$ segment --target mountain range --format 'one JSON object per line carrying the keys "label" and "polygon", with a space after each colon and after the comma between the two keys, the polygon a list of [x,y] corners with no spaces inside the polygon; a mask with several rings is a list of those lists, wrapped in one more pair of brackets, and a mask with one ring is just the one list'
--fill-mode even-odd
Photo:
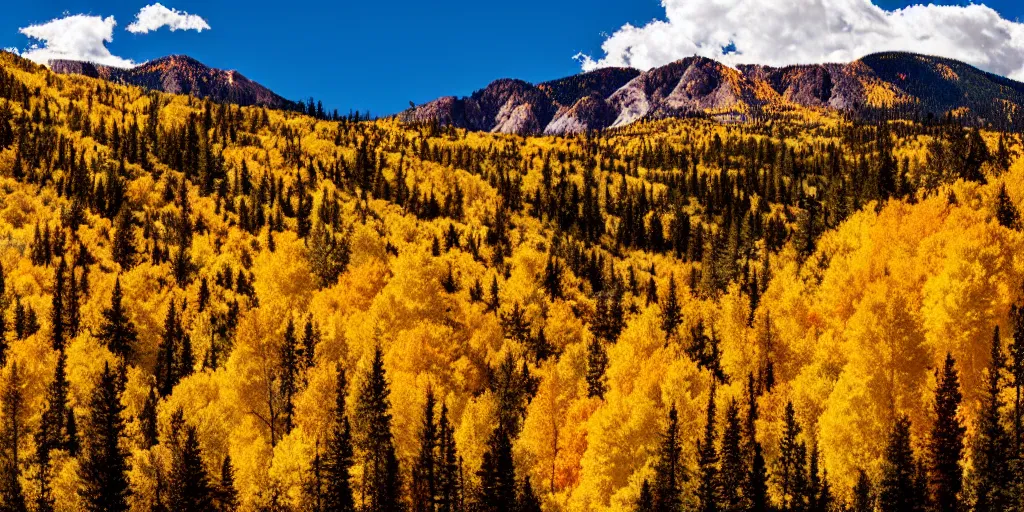
{"label": "mountain range", "polygon": [[[967,125],[1024,126],[1024,84],[951,59],[901,52],[876,53],[847,64],[823,64],[780,67],[744,65],[734,68],[704,57],[690,57],[647,71],[625,68],[607,68],[537,84],[515,79],[498,79],[467,97],[445,96],[396,114],[399,120],[412,123],[437,123],[471,130],[501,133],[563,135],[625,126],[640,120],[670,117],[707,116],[725,121],[756,119],[800,109],[834,109],[862,119],[944,117],[948,115]],[[237,72],[214,69],[186,56],[168,56],[127,70],[77,61],[50,61],[51,70],[61,73],[75,73],[172,93],[183,93],[223,102],[291,109],[297,105]]]}
{"label": "mountain range", "polygon": [[519,80],[498,80],[468,97],[444,97],[399,113],[399,119],[409,122],[435,122],[467,129],[503,133],[561,135],[625,126],[642,119],[704,115],[724,120],[742,120],[799,108],[840,110],[862,118],[924,117],[954,115],[959,121],[973,125],[1019,123],[1017,112],[1024,106],[1024,83],[1001,77],[951,59],[899,52],[872,54],[851,63],[776,67],[749,65],[733,68],[704,57],[691,57],[643,72],[634,69],[608,68],[535,85]]}

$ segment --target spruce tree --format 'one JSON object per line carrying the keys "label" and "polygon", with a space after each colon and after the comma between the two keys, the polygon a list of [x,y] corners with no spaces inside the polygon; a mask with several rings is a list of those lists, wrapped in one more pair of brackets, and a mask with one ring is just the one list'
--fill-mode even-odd
{"label": "spruce tree", "polygon": [[480,486],[477,497],[474,510],[481,512],[502,512],[508,510],[517,510],[517,498],[515,472],[512,456],[512,441],[505,428],[499,426],[492,433],[487,444],[487,449],[483,456],[481,466],[477,474],[480,480]]}
{"label": "spruce tree", "polygon": [[803,469],[800,459],[801,446],[798,438],[802,430],[795,418],[795,412],[792,402],[788,402],[785,409],[783,432],[779,448],[779,470],[780,494],[783,510],[792,510],[795,503],[799,502],[802,498],[799,480],[803,477]]}
{"label": "spruce tree", "polygon": [[526,476],[523,482],[521,491],[519,491],[517,512],[542,512],[540,501],[533,489],[529,476]]}
{"label": "spruce tree", "polygon": [[178,512],[206,512],[212,507],[214,491],[202,458],[202,452],[199,442],[196,428],[191,425],[185,426],[184,439],[180,439],[180,431],[177,435],[178,441],[173,448],[173,455],[172,468],[168,488],[168,509]]}
{"label": "spruce tree", "polygon": [[155,388],[151,386],[145,402],[138,418],[141,430],[143,443],[143,448],[151,448],[159,443],[158,432],[158,416],[157,418],[158,399]]}
{"label": "spruce tree", "polygon": [[689,479],[681,460],[682,449],[679,434],[678,412],[674,404],[668,413],[668,422],[660,443],[657,462],[655,468],[655,480],[652,491],[653,499],[653,510],[657,512],[677,512],[682,504],[681,487]]}
{"label": "spruce tree", "polygon": [[910,421],[905,415],[901,415],[896,420],[890,433],[884,455],[883,472],[878,494],[878,504],[880,512],[919,512],[924,510],[924,502],[919,495],[916,481],[918,466],[911,446]]}
{"label": "spruce tree", "polygon": [[698,504],[698,512],[715,512],[719,510],[720,485],[718,470],[718,453],[716,449],[716,410],[715,401],[716,387],[713,380],[709,393],[705,425],[704,436],[697,443],[698,468],[700,481],[697,492]]}
{"label": "spruce tree", "polygon": [[217,500],[220,511],[227,512],[234,512],[239,507],[239,496],[234,484],[234,471],[230,455],[226,455],[222,464],[220,480],[218,487]]}
{"label": "spruce tree", "polygon": [[129,470],[128,453],[121,445],[126,426],[122,414],[125,408],[121,400],[122,390],[118,377],[106,363],[90,402],[90,417],[87,425],[85,451],[79,473],[82,483],[79,494],[85,503],[87,510],[99,512],[112,512],[127,511],[130,507],[128,501],[131,491],[127,474]]}
{"label": "spruce tree", "polygon": [[282,401],[285,434],[291,432],[294,424],[294,398],[298,392],[299,380],[299,373],[298,346],[293,319],[289,318],[280,352],[279,375],[279,391]]}
{"label": "spruce tree", "polygon": [[352,512],[356,509],[350,478],[350,471],[354,463],[351,430],[345,404],[347,393],[347,384],[345,370],[338,367],[336,389],[336,399],[334,409],[334,419],[323,462],[326,484],[324,492],[323,507],[324,512]]}
{"label": "spruce tree", "polygon": [[998,325],[994,330],[989,367],[987,371],[987,388],[977,422],[973,453],[974,457],[974,474],[975,512],[992,512],[1004,510],[1008,503],[1010,467],[1009,453],[1010,449],[1009,437],[1002,424],[1002,401],[1000,396],[1003,387],[1001,374],[1005,366],[1005,360],[1002,351]]}
{"label": "spruce tree", "polygon": [[635,504],[634,512],[653,512],[654,508],[654,498],[649,481],[645,479],[641,487],[640,493]]}
{"label": "spruce tree", "polygon": [[666,296],[661,303],[662,328],[666,335],[666,339],[670,338],[676,331],[682,320],[681,306],[678,303],[676,283],[674,275],[670,275],[669,288]]}
{"label": "spruce tree", "polygon": [[447,406],[442,404],[440,416],[438,422],[438,438],[439,450],[436,469],[437,475],[437,495],[436,508],[437,512],[455,512],[461,510],[462,496],[460,462],[456,447],[454,436],[454,428],[450,421]]}
{"label": "spruce tree", "polygon": [[28,509],[20,479],[21,474],[19,445],[25,434],[26,407],[23,394],[24,378],[17,361],[11,363],[7,378],[0,396],[0,411],[2,418],[0,425],[0,509],[12,512],[24,512]]}
{"label": "spruce tree", "polygon": [[962,508],[960,494],[963,484],[960,462],[963,454],[965,429],[957,415],[962,398],[955,362],[951,354],[947,354],[943,369],[936,372],[937,388],[934,408],[936,417],[929,440],[930,483],[933,504],[935,512],[959,512]]}
{"label": "spruce tree", "polygon": [[131,211],[127,208],[123,208],[118,216],[116,220],[115,233],[111,251],[113,260],[120,265],[122,272],[131,269],[135,264],[135,258],[137,251],[135,244],[135,238],[133,221]]}
{"label": "spruce tree", "polygon": [[588,388],[588,396],[594,398],[603,399],[605,393],[607,389],[605,373],[609,362],[607,354],[604,345],[599,337],[595,336],[590,340],[588,345],[587,360],[587,370],[586,377]]}
{"label": "spruce tree", "polygon": [[720,486],[722,495],[721,506],[723,510],[731,512],[743,510],[742,490],[747,479],[747,466],[742,447],[742,426],[739,414],[739,409],[735,401],[730,401],[726,410],[724,427],[722,436],[721,451]]}
{"label": "spruce tree", "polygon": [[434,418],[436,403],[433,393],[428,390],[419,434],[420,450],[413,469],[412,478],[412,511],[417,512],[433,512],[435,508],[436,486],[436,456],[438,442],[437,435],[437,425]]}
{"label": "spruce tree", "polygon": [[870,479],[864,470],[858,470],[858,476],[857,481],[853,490],[853,496],[852,505],[850,508],[851,512],[874,512],[875,506],[875,498]]}
{"label": "spruce tree", "polygon": [[65,279],[67,270],[67,266],[63,257],[59,263],[54,275],[54,283],[51,301],[51,339],[54,350],[62,350],[65,346],[66,342],[64,302],[65,294]]}
{"label": "spruce tree", "polygon": [[129,358],[132,352],[138,336],[136,328],[127,315],[122,302],[123,297],[119,276],[115,281],[110,307],[102,312],[103,319],[97,335],[99,339],[105,343],[109,350],[123,359]]}
{"label": "spruce tree", "polygon": [[390,512],[402,510],[401,482],[398,462],[391,429],[392,417],[390,411],[390,393],[383,363],[383,354],[378,346],[374,352],[372,363],[360,390],[356,416],[360,430],[360,442],[364,457],[363,463],[365,512]]}

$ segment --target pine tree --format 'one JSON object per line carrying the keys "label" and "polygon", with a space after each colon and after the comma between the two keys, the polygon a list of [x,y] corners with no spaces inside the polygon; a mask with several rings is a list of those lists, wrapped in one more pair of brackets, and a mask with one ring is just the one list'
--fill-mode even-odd
{"label": "pine tree", "polygon": [[437,427],[434,417],[434,411],[436,404],[432,391],[428,391],[419,435],[420,451],[414,466],[412,475],[412,511],[417,512],[431,512],[435,510],[436,482],[436,473],[435,469],[437,445]]}
{"label": "pine tree", "polygon": [[799,482],[802,471],[800,459],[800,445],[798,438],[802,430],[795,418],[795,412],[792,402],[788,402],[785,409],[783,432],[779,448],[779,476],[782,504],[783,510],[792,510],[795,502],[799,501],[801,497]]}
{"label": "pine tree", "polygon": [[670,277],[668,293],[661,304],[662,318],[662,328],[666,334],[666,339],[670,338],[676,331],[677,328],[682,322],[681,308],[678,302],[676,282],[672,274]]}
{"label": "pine tree", "polygon": [[180,377],[178,373],[179,368],[178,359],[178,352],[183,334],[177,315],[176,305],[173,298],[170,302],[167,314],[165,318],[163,331],[157,354],[157,365],[155,371],[158,392],[161,397],[165,397],[171,394]]}
{"label": "pine tree", "polygon": [[25,434],[26,406],[23,393],[24,378],[17,361],[11,363],[7,378],[0,399],[0,411],[2,418],[0,425],[0,509],[12,512],[25,512],[27,508],[23,489],[20,480],[21,473],[19,447],[21,440]]}
{"label": "pine tree", "polygon": [[983,401],[977,424],[974,451],[974,492],[976,497],[975,512],[992,512],[1005,510],[1008,499],[1009,473],[1010,469],[1009,458],[1010,445],[1007,433],[1002,424],[1002,402],[1000,395],[1003,387],[1001,374],[1005,366],[1005,359],[1002,352],[998,325],[994,331],[988,375],[988,389]]}
{"label": "pine tree", "polygon": [[202,459],[202,452],[199,442],[196,428],[191,425],[185,426],[184,439],[179,439],[174,448],[172,467],[168,488],[168,509],[178,512],[204,512],[209,510],[213,504],[214,490],[211,485],[208,474]]}
{"label": "pine tree", "polygon": [[121,400],[122,386],[117,375],[111,370],[109,364],[105,364],[90,402],[90,416],[86,433],[86,447],[79,474],[83,484],[79,494],[85,503],[87,510],[99,512],[110,512],[127,511],[130,507],[128,501],[131,491],[127,473],[129,469],[128,452],[120,445],[125,433],[125,423],[122,415],[125,408]]}
{"label": "pine tree", "polygon": [[138,336],[136,328],[127,315],[122,303],[122,290],[119,278],[116,278],[110,306],[102,312],[103,319],[97,335],[99,339],[105,343],[109,350],[123,359],[129,358],[132,352]]}
{"label": "pine tree", "polygon": [[62,350],[65,346],[66,341],[65,336],[65,313],[64,309],[65,281],[67,266],[64,259],[62,257],[55,272],[54,283],[51,302],[51,339],[54,350]]}
{"label": "pine tree", "polygon": [[67,357],[64,352],[60,350],[54,372],[54,378],[47,391],[46,398],[47,405],[40,418],[39,430],[36,436],[37,453],[48,453],[53,450],[67,449],[71,442],[68,430],[69,419],[71,415],[69,404],[69,385],[66,372]]}
{"label": "pine tree", "polygon": [[518,497],[518,505],[517,512],[542,512],[540,501],[534,491],[529,476],[526,476],[523,482],[521,490]]}
{"label": "pine tree", "polygon": [[725,421],[721,445],[721,456],[720,487],[722,495],[721,508],[726,511],[733,512],[744,510],[741,492],[747,477],[747,466],[742,447],[742,426],[739,414],[739,408],[734,400],[729,403],[726,410]]}
{"label": "pine tree", "polygon": [[851,512],[874,512],[875,508],[875,498],[870,479],[864,470],[859,470],[857,481],[853,490],[853,500]]}
{"label": "pine tree", "polygon": [[221,468],[221,475],[217,495],[217,502],[219,506],[219,510],[225,512],[232,512],[238,509],[239,503],[239,496],[234,484],[234,471],[230,455],[226,455]]}
{"label": "pine tree", "polygon": [[607,389],[605,373],[609,362],[607,354],[604,345],[599,337],[594,336],[588,345],[587,364],[587,371],[586,378],[588,386],[588,397],[603,399],[605,393]]}
{"label": "pine tree", "polygon": [[747,510],[753,512],[768,511],[771,507],[768,496],[768,475],[766,463],[763,454],[763,449],[757,438],[756,422],[759,416],[754,375],[750,373],[748,377],[747,395],[748,405],[744,428],[745,443],[744,448],[744,454],[750,468],[743,483],[744,504]]}
{"label": "pine tree", "polygon": [[641,487],[640,493],[635,504],[635,512],[654,512],[654,498],[649,481],[645,479]]}
{"label": "pine tree", "polygon": [[359,426],[361,447],[365,455],[363,461],[365,512],[389,512],[402,510],[401,481],[399,471],[399,464],[395,450],[391,427],[392,417],[390,411],[389,386],[386,378],[381,348],[377,347],[368,373],[361,387],[357,407],[357,416]]}
{"label": "pine tree", "polygon": [[131,212],[129,208],[123,208],[116,219],[115,234],[111,250],[113,260],[120,265],[122,271],[126,271],[132,268],[135,264],[135,258],[137,251],[135,244],[135,238],[133,220]]}
{"label": "pine tree", "polygon": [[350,471],[353,465],[353,451],[350,424],[346,410],[345,401],[347,394],[347,383],[344,369],[338,368],[333,426],[328,442],[323,464],[327,484],[324,493],[323,512],[354,512],[355,504],[350,479]]}
{"label": "pine tree", "polygon": [[884,456],[883,473],[879,489],[879,511],[884,512],[916,512],[924,510],[924,502],[918,494],[916,481],[917,463],[911,446],[910,427],[910,421],[905,415],[901,415],[896,420],[890,434]]}
{"label": "pine tree", "polygon": [[139,416],[139,421],[142,433],[143,441],[143,448],[151,448],[159,443],[158,434],[158,419],[157,415],[158,399],[155,388],[151,386],[145,402]]}
{"label": "pine tree", "polygon": [[1020,229],[1020,211],[1009,196],[1006,189],[1005,184],[1001,184],[999,191],[996,198],[996,218],[1000,225],[1012,229]]}
{"label": "pine tree", "polygon": [[682,505],[681,488],[688,478],[681,460],[682,448],[680,442],[678,417],[677,408],[673,404],[668,415],[668,424],[662,438],[658,454],[658,458],[655,468],[655,481],[653,487],[653,510],[657,512],[677,512]]}
{"label": "pine tree", "polygon": [[294,398],[298,392],[299,368],[297,340],[293,320],[289,318],[280,352],[279,375],[279,391],[282,401],[282,412],[284,416],[284,434],[291,432],[294,424]]}
{"label": "pine tree", "polygon": [[517,502],[515,471],[512,456],[512,441],[505,428],[499,426],[493,432],[487,443],[487,450],[483,455],[481,467],[477,474],[480,480],[480,486],[474,510],[481,512],[500,512],[508,510],[516,510]]}
{"label": "pine tree", "polygon": [[441,512],[455,512],[461,510],[462,497],[460,462],[455,443],[453,426],[450,421],[447,406],[443,403],[438,423],[438,438],[439,450],[436,469],[437,475],[437,492],[436,511]]}
{"label": "pine tree", "polygon": [[720,495],[718,467],[719,458],[716,448],[716,412],[715,399],[716,387],[713,380],[709,393],[704,435],[702,439],[698,440],[697,448],[699,479],[699,486],[697,491],[698,505],[698,512],[717,512],[719,508],[719,501]]}
{"label": "pine tree", "polygon": [[935,402],[935,413],[936,417],[929,440],[931,489],[933,505],[936,512],[958,512],[962,509],[960,494],[963,484],[962,470],[960,463],[964,448],[964,435],[966,430],[957,416],[962,397],[954,359],[951,354],[947,354],[943,369],[936,372],[937,387]]}

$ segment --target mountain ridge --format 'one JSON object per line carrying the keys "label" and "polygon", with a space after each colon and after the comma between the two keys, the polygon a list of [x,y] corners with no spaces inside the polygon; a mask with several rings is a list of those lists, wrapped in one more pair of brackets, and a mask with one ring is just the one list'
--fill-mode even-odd
{"label": "mountain ridge", "polygon": [[[868,55],[853,62],[781,66],[741,65],[734,68],[705,57],[689,57],[646,71],[624,68],[606,68],[533,85],[519,80],[514,92],[507,88],[508,79],[500,79],[464,98],[446,96],[394,115],[404,122],[433,122],[472,130],[521,134],[573,135],[592,130],[621,127],[645,119],[700,115],[732,120],[742,120],[800,108],[838,110],[864,120],[955,116],[963,123],[973,125],[1021,125],[1024,121],[1018,112],[1024,111],[1024,84],[951,59],[904,52],[885,52]],[[588,93],[575,95],[565,90],[576,83],[588,83]],[[473,111],[472,119],[465,116],[467,111]]]}
{"label": "mountain ridge", "polygon": [[247,78],[236,70],[223,70],[207,66],[196,59],[185,55],[170,55],[149,61],[132,68],[119,68],[82,61],[68,60],[50,60],[49,67],[53,72],[64,74],[77,74],[174,94],[188,94],[217,101],[247,105],[258,105],[282,109],[293,109],[295,104],[262,85]]}

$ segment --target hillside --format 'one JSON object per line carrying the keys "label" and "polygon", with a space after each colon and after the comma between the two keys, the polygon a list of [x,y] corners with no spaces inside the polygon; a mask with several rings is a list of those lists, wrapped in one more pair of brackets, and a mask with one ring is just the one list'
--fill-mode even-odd
{"label": "hillside", "polygon": [[[892,490],[892,474],[932,476],[936,391],[944,388],[949,432],[962,432],[965,449],[948,474],[963,482],[965,505],[998,480],[1011,501],[1024,478],[1009,439],[1021,434],[1015,397],[1024,383],[1009,372],[1024,356],[1024,244],[1019,207],[1024,198],[1021,136],[946,122],[862,122],[830,109],[802,107],[763,120],[751,106],[876,97],[879,90],[859,91],[850,77],[887,76],[884,65],[869,59],[838,74],[823,68],[735,70],[698,58],[651,72],[607,71],[539,86],[504,80],[466,99],[447,99],[433,106],[446,123],[323,121],[291,111],[223,103],[50,70],[0,53],[0,481],[0,501],[20,496],[34,509],[96,510],[96,488],[114,489],[131,510],[313,510],[348,499],[362,510],[547,511],[633,511],[653,501],[691,505],[710,498],[719,509],[764,501],[773,510],[814,510],[807,503],[854,504],[858,482]],[[559,137],[486,132],[540,131],[558,121],[585,134]],[[948,358],[955,385],[936,382]],[[890,98],[924,91],[911,83]],[[933,492],[916,476],[915,493]]]}
{"label": "hillside", "polygon": [[[468,98],[445,98],[399,113],[398,118],[408,122],[435,122],[473,130],[525,134],[570,134],[623,126],[641,119],[703,115],[723,120],[764,119],[798,108],[827,108],[865,120],[896,119],[936,120],[951,115],[968,125],[1022,126],[1021,107],[1024,103],[1024,84],[978,70],[970,65],[948,59],[905,53],[892,52],[870,55],[852,63],[793,66],[779,68],[751,65],[733,69],[709,59],[692,57],[644,72],[622,69],[600,70],[534,86],[521,81],[514,92],[503,86],[507,81],[497,81]],[[529,122],[507,123],[497,119],[500,113],[521,107],[531,113]],[[588,83],[587,95],[566,95],[559,93],[563,84]],[[474,107],[478,95],[491,97],[491,109]],[[481,115],[471,119],[463,116],[468,104]]]}

